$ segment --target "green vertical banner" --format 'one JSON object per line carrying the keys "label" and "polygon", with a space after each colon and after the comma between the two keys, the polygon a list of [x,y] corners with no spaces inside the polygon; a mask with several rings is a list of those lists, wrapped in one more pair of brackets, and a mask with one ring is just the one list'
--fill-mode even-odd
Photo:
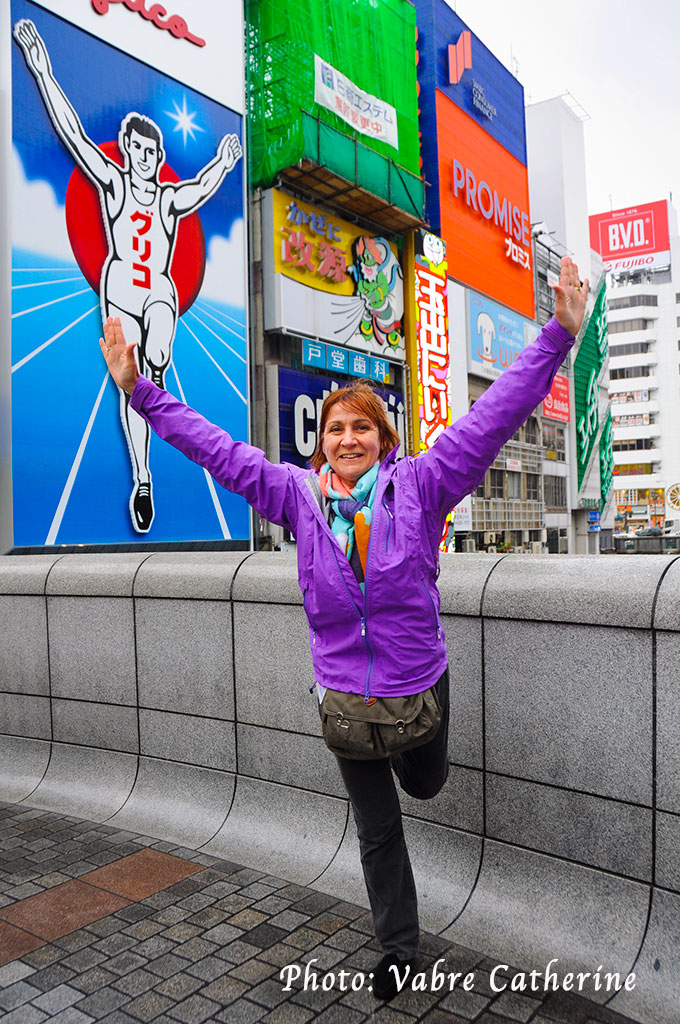
{"label": "green vertical banner", "polygon": [[599,424],[599,379],[608,349],[606,284],[606,280],[603,274],[595,304],[586,326],[579,349],[574,361],[574,385],[578,486],[580,490],[597,439]]}
{"label": "green vertical banner", "polygon": [[601,499],[601,511],[603,513],[612,484],[614,465],[612,439],[612,421],[610,408],[608,409],[606,418],[600,438],[599,447],[600,469]]}

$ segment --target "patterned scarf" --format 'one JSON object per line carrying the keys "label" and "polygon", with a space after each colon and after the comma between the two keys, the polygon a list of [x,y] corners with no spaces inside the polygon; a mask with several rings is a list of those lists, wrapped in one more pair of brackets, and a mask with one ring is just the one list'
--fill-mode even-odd
{"label": "patterned scarf", "polygon": [[335,516],[331,528],[342,549],[350,561],[355,542],[362,567],[365,576],[369,536],[373,502],[375,494],[379,464],[375,463],[356,483],[351,491],[347,486],[331,468],[329,463],[325,463],[320,471],[319,478],[322,492],[331,502]]}

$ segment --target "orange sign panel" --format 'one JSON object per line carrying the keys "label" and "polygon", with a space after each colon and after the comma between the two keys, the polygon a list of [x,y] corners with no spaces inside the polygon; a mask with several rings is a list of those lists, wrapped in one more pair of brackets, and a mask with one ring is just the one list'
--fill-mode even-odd
{"label": "orange sign panel", "polygon": [[441,234],[447,244],[448,272],[455,279],[533,319],[535,308],[527,168],[438,89],[436,96],[440,188]]}

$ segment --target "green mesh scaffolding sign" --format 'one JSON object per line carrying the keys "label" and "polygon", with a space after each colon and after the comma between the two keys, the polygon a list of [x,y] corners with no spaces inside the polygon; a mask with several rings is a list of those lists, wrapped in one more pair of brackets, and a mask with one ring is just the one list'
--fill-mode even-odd
{"label": "green mesh scaffolding sign", "polygon": [[594,306],[582,337],[579,349],[574,361],[574,382],[578,489],[580,489],[596,442],[599,426],[599,378],[608,350],[606,284],[606,280],[603,276]]}
{"label": "green mesh scaffolding sign", "polygon": [[612,485],[614,472],[613,444],[612,443],[612,420],[609,408],[600,438],[599,446],[600,468],[601,503],[601,511],[603,511]]}
{"label": "green mesh scaffolding sign", "polygon": [[[416,12],[407,0],[275,0],[246,0],[249,150],[251,183],[256,186],[270,187],[279,172],[306,157],[404,209],[422,215],[423,187],[420,171],[416,69]],[[339,72],[358,89],[395,109],[398,129],[398,148],[360,133],[341,116],[315,101],[315,55]]]}

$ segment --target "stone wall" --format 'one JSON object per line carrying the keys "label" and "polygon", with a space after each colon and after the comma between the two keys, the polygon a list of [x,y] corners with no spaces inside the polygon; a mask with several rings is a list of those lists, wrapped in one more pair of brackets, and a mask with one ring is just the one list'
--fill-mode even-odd
{"label": "stone wall", "polygon": [[[511,964],[541,971],[555,957],[561,970],[636,972],[635,989],[615,995],[611,1007],[648,1024],[677,1024],[680,991],[680,702],[680,558],[463,555],[443,557],[440,586],[452,684],[449,781],[437,799],[423,803],[404,797],[405,827],[418,887],[424,927]],[[250,865],[364,904],[355,832],[334,760],[321,741],[308,639],[293,557],[278,554],[161,553],[0,557],[0,798],[119,826]],[[602,1002],[612,994],[586,992]]]}

